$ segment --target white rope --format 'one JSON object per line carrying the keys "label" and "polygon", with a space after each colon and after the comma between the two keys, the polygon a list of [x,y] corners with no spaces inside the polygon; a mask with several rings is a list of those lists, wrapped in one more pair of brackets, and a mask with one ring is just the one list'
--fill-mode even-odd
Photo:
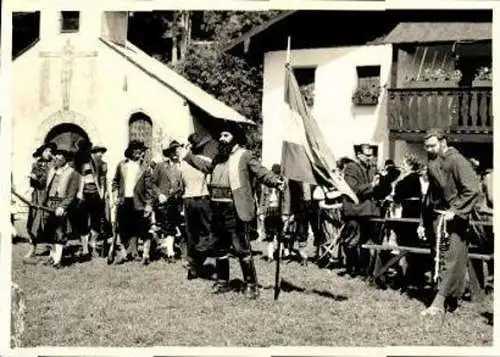
{"label": "white rope", "polygon": [[440,262],[441,248],[441,242],[442,238],[448,238],[449,235],[447,231],[446,219],[444,214],[440,214],[439,217],[436,232],[436,247],[435,262],[434,277],[434,281],[437,282],[439,277]]}

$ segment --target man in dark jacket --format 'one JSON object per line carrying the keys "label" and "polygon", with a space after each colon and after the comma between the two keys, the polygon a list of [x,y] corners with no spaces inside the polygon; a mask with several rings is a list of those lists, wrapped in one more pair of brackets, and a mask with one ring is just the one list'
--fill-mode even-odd
{"label": "man in dark jacket", "polygon": [[118,229],[122,245],[121,246],[122,256],[117,262],[117,264],[122,263],[128,259],[140,260],[138,249],[138,239],[142,238],[148,241],[148,232],[150,228],[150,216],[152,212],[153,191],[152,184],[152,168],[143,160],[144,154],[147,149],[143,142],[132,140],[129,144],[125,152],[126,159],[119,163],[112,183],[113,201],[117,206],[117,211]]}
{"label": "man in dark jacket", "polygon": [[156,222],[160,229],[160,233],[164,240],[165,254],[166,260],[170,263],[174,262],[175,258],[175,253],[174,249],[175,237],[182,220],[181,212],[182,206],[182,196],[184,188],[178,160],[176,154],[176,150],[182,145],[174,140],[163,151],[165,160],[159,163],[155,167],[153,177],[153,189],[155,196],[155,208]]}
{"label": "man in dark jacket", "polygon": [[252,182],[256,179],[269,186],[283,188],[284,183],[281,177],[268,170],[247,150],[242,147],[245,142],[245,133],[235,124],[228,124],[221,132],[219,142],[219,152],[212,162],[200,159],[190,153],[183,155],[188,163],[202,171],[211,174],[209,186],[212,215],[212,230],[215,240],[214,250],[216,261],[217,282],[213,293],[224,293],[230,291],[229,280],[229,253],[232,247],[235,254],[239,259],[246,285],[245,295],[252,300],[259,296],[256,273],[252,255],[249,237],[252,223],[256,217],[255,187]]}
{"label": "man in dark jacket", "polygon": [[430,184],[428,193],[430,197],[426,209],[432,214],[423,214],[425,220],[433,222],[424,222],[425,228],[433,231],[426,234],[431,240],[439,235],[443,244],[436,248],[438,280],[438,292],[430,307],[423,311],[421,315],[436,315],[444,312],[446,307],[453,307],[464,292],[468,253],[468,243],[467,238],[470,227],[470,215],[479,197],[479,181],[470,162],[454,148],[448,146],[446,137],[442,129],[432,129],[427,132],[424,145],[429,157],[429,166],[428,171]]}
{"label": "man in dark jacket", "polygon": [[387,196],[391,189],[390,183],[385,180],[381,180],[381,176],[377,174],[377,170],[374,164],[374,147],[368,144],[362,144],[355,147],[355,151],[357,151],[357,161],[346,164],[344,168],[344,176],[345,180],[357,196],[359,200],[358,204],[354,203],[347,198],[344,199],[342,213],[346,224],[343,230],[343,244],[347,262],[347,272],[352,276],[362,273],[364,266],[361,256],[360,245],[370,238],[374,239],[375,237],[368,220],[371,217],[375,217],[380,216],[380,209],[377,200]]}

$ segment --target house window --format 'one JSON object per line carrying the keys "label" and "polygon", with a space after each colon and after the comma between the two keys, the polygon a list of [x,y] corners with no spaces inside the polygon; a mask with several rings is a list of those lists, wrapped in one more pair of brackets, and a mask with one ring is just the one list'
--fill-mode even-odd
{"label": "house window", "polygon": [[358,80],[358,87],[367,87],[369,88],[375,85],[380,85],[380,66],[359,66],[356,68]]}
{"label": "house window", "polygon": [[316,67],[303,67],[301,68],[293,68],[293,71],[298,83],[300,89],[302,94],[305,99],[306,103],[309,107],[313,107],[314,101],[315,74]]}
{"label": "house window", "polygon": [[353,94],[352,99],[354,105],[358,106],[363,105],[367,105],[372,106],[378,104],[380,93],[380,66],[356,66],[357,76],[357,86]]}
{"label": "house window", "polygon": [[80,19],[80,12],[78,11],[62,11],[61,14],[61,33],[75,33],[79,31]]}

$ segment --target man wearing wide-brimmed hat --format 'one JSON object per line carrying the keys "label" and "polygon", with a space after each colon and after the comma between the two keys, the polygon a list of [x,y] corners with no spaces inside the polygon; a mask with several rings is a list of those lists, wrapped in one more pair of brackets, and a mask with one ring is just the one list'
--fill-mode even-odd
{"label": "man wearing wide-brimmed hat", "polygon": [[249,235],[252,223],[256,217],[256,207],[254,187],[254,179],[272,187],[283,189],[284,183],[283,179],[261,165],[252,153],[242,147],[246,142],[245,131],[235,123],[227,122],[225,126],[220,133],[218,154],[211,163],[201,159],[192,154],[186,152],[182,154],[188,163],[207,173],[212,173],[209,186],[212,214],[212,225],[211,229],[215,239],[213,247],[213,254],[216,259],[217,282],[214,287],[214,293],[224,293],[230,291],[229,280],[229,253],[232,247],[234,254],[238,257],[246,284],[245,295],[251,299],[257,298],[259,294],[256,272],[251,251]]}
{"label": "man wearing wide-brimmed hat", "polygon": [[149,235],[150,217],[152,210],[153,193],[152,188],[152,169],[144,160],[144,154],[147,149],[143,142],[132,140],[125,151],[125,159],[118,164],[112,185],[113,201],[117,206],[118,233],[121,241],[121,256],[117,261],[118,264],[130,259],[140,260],[137,246],[139,237],[147,240]]}
{"label": "man wearing wide-brimmed hat", "polygon": [[44,206],[54,209],[54,213],[44,213],[44,234],[45,238],[50,239],[53,244],[53,249],[50,255],[49,262],[56,268],[61,267],[64,246],[69,238],[69,234],[71,229],[69,217],[73,211],[80,182],[80,176],[75,169],[70,166],[69,161],[73,158],[73,153],[67,148],[58,148],[54,154],[55,167],[51,168],[48,174],[46,190],[47,194]]}
{"label": "man wearing wide-brimmed hat", "polygon": [[[29,177],[30,185],[32,189],[31,200],[32,205],[40,205],[44,202],[46,193],[45,189],[47,182],[47,178],[49,171],[53,164],[53,155],[57,148],[56,143],[45,143],[37,148],[33,155],[35,159]],[[45,243],[40,241],[41,235],[41,231],[43,227],[43,212],[36,208],[30,206],[28,214],[27,225],[27,230],[30,237],[30,241],[31,245],[30,250],[23,260],[28,263],[36,254],[36,247],[38,243]]]}
{"label": "man wearing wide-brimmed hat", "polygon": [[182,145],[175,140],[171,140],[163,149],[164,160],[155,165],[153,176],[154,208],[156,223],[160,230],[160,234],[163,240],[163,245],[165,249],[165,258],[170,263],[174,262],[175,258],[174,244],[177,231],[182,221],[181,210],[183,187],[179,166],[177,151]]}
{"label": "man wearing wide-brimmed hat", "polygon": [[[180,169],[185,190],[183,195],[184,209],[184,214],[187,243],[186,256],[188,272],[187,277],[189,281],[203,275],[202,267],[205,259],[204,248],[212,239],[211,230],[211,213],[208,186],[210,176],[191,165],[183,160],[180,164]],[[213,148],[215,142],[210,135],[203,135],[197,132],[189,135],[188,139],[192,154],[197,156],[200,159],[211,163],[211,148]]]}
{"label": "man wearing wide-brimmed hat", "polygon": [[77,155],[80,159],[75,161],[75,166],[82,178],[77,196],[78,200],[78,215],[79,231],[82,247],[82,258],[85,260],[90,259],[89,242],[92,249],[92,254],[97,257],[97,240],[100,234],[105,213],[105,203],[106,179],[107,169],[105,163],[101,160],[96,160],[96,154],[102,157],[102,153],[106,152],[106,148],[93,146],[88,140],[83,140],[78,145],[79,149]]}

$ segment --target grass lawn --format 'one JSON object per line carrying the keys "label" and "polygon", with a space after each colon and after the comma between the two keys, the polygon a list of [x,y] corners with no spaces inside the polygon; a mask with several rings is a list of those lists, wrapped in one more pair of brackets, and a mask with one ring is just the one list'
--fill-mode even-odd
{"label": "grass lawn", "polygon": [[[157,261],[146,267],[134,262],[119,266],[108,266],[103,258],[86,263],[77,264],[58,270],[41,265],[23,265],[22,258],[29,246],[23,243],[13,246],[13,279],[24,291],[26,298],[25,332],[22,347],[45,346],[114,346],[127,347],[150,346],[247,346],[258,347],[276,345],[365,346],[408,345],[492,346],[494,327],[487,322],[493,311],[493,295],[489,294],[483,303],[463,303],[458,312],[439,319],[423,319],[419,315],[425,304],[396,291],[375,289],[362,280],[339,277],[335,271],[321,270],[311,264],[305,267],[294,263],[282,264],[282,275],[288,284],[277,302],[273,300],[273,289],[275,265],[256,258],[257,269],[260,282],[264,287],[258,300],[249,302],[238,292],[216,297],[210,294],[211,281],[202,280],[186,281],[186,272],[180,263],[173,264]],[[232,261],[232,278],[241,278],[239,266]],[[254,249],[263,250],[262,243],[256,243]]]}

